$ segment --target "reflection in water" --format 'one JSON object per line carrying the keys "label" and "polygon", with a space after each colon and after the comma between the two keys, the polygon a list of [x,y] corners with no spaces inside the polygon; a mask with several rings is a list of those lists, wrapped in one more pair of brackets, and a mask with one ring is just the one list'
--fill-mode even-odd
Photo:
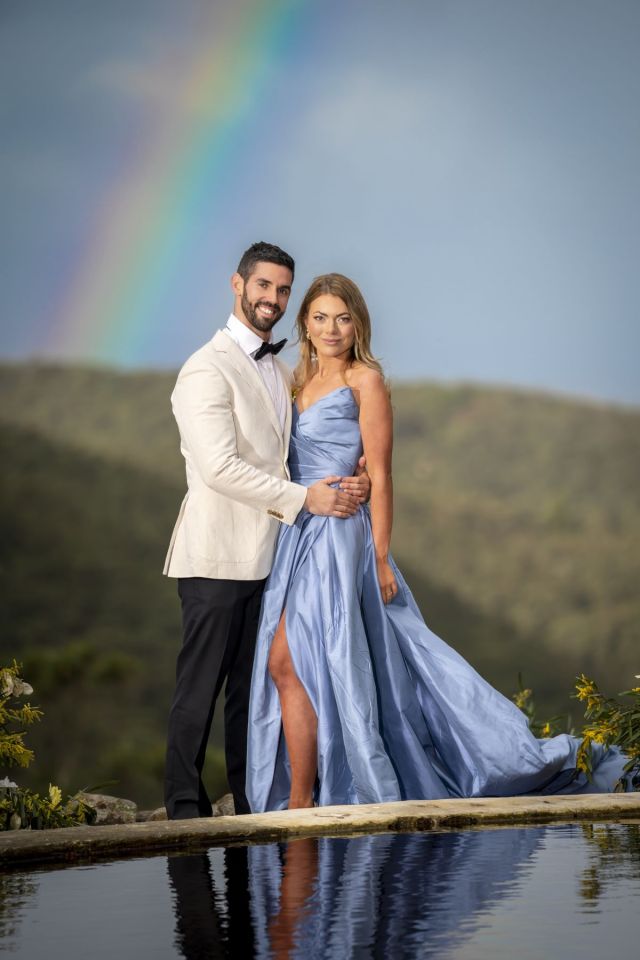
{"label": "reflection in water", "polygon": [[22,909],[29,901],[34,899],[38,884],[27,874],[0,874],[0,944],[17,936]]}
{"label": "reflection in water", "polygon": [[175,895],[177,945],[186,960],[221,957],[272,957],[281,960],[297,957],[416,957],[427,942],[433,947],[446,936],[447,947],[473,932],[472,918],[477,911],[514,892],[514,881],[542,839],[540,831],[511,829],[499,831],[309,839],[269,845],[224,850],[224,878],[213,878],[208,855],[169,857],[169,872]]}
{"label": "reflection in water", "polygon": [[169,879],[174,895],[174,907],[176,919],[176,946],[185,960],[214,960],[219,957],[248,958],[254,956],[252,923],[249,909],[247,859],[247,847],[229,847],[224,849],[224,875],[215,883],[208,854],[170,856],[168,860]]}
{"label": "reflection in water", "polygon": [[622,823],[417,834],[311,839],[253,847],[211,847],[206,853],[164,856],[0,874],[0,951],[21,960],[111,960],[114,956],[193,960],[269,958],[276,960],[411,960],[427,957],[466,960],[510,960],[514,957],[572,956],[585,960],[600,960],[612,951],[624,957],[637,955],[637,919],[640,902],[640,825]]}
{"label": "reflection in water", "polygon": [[312,898],[316,885],[318,866],[318,839],[311,838],[290,842],[285,849],[279,900],[276,912],[268,923],[267,938],[272,947],[274,956],[279,959],[290,957],[295,946],[298,929],[308,919],[312,918],[313,907]]}
{"label": "reflection in water", "polygon": [[580,878],[579,889],[580,895],[592,908],[596,907],[607,887],[624,876],[628,879],[640,880],[640,824],[619,824],[595,823],[582,825],[582,834],[586,841],[590,862]]}
{"label": "reflection in water", "polygon": [[[468,923],[479,909],[511,893],[513,881],[541,840],[539,832],[513,829],[504,831],[378,836],[303,841],[314,845],[314,854],[298,855],[300,840],[284,847],[284,872],[280,868],[281,851],[275,846],[249,848],[249,879],[258,957],[378,957],[410,958],[418,956],[427,941],[433,948],[445,934],[448,946],[474,928]],[[283,882],[293,854],[291,882]],[[303,889],[310,891],[304,903],[301,896]],[[284,930],[285,938],[275,937]]]}

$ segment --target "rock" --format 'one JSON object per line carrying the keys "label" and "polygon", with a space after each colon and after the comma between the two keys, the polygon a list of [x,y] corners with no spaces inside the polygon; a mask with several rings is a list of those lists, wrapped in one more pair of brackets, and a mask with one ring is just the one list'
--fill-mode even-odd
{"label": "rock", "polygon": [[97,812],[96,825],[109,824],[121,824],[134,823],[136,820],[137,804],[131,800],[99,794],[80,792],[77,796],[86,803],[93,807]]}
{"label": "rock", "polygon": [[155,809],[138,811],[135,819],[139,822],[160,821],[168,819],[165,807],[162,806]]}
{"label": "rock", "polygon": [[[233,796],[230,793],[225,795],[212,804],[212,817],[227,816],[231,816],[235,815]],[[136,815],[137,822],[165,821],[168,819],[165,806],[161,806],[153,810],[146,810],[138,811]]]}
{"label": "rock", "polygon": [[[229,816],[235,815],[233,796],[231,793],[225,795],[212,804],[212,817]],[[165,821],[168,819],[165,806],[161,806],[152,810],[138,810],[135,814],[135,822],[152,822]],[[99,817],[98,823],[120,823],[133,822],[130,820],[104,820]],[[99,796],[102,800],[109,799],[114,801],[118,798],[107,798],[100,795],[90,795],[86,794],[82,796],[86,799],[90,796]],[[88,799],[87,802],[97,807],[97,804]],[[128,805],[132,801],[119,801]]]}
{"label": "rock", "polygon": [[235,811],[234,802],[232,793],[228,793],[222,797],[212,805],[212,817],[227,816],[235,816]]}

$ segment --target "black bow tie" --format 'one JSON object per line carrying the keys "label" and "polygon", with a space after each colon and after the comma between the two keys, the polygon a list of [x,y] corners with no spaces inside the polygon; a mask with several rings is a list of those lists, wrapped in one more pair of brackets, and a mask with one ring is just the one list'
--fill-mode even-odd
{"label": "black bow tie", "polygon": [[272,354],[276,355],[280,352],[287,342],[286,338],[276,343],[264,342],[258,349],[251,354],[254,360],[258,361],[268,354]]}

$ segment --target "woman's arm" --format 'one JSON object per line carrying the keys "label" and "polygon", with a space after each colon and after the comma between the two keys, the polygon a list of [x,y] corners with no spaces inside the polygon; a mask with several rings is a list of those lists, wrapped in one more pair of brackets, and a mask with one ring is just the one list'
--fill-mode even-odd
{"label": "woman's arm", "polygon": [[371,483],[370,510],[378,576],[383,602],[388,603],[397,594],[397,582],[388,561],[393,515],[392,462],[393,422],[391,403],[382,375],[371,368],[362,367],[353,373],[353,387],[359,391],[360,413],[359,419],[364,451]]}

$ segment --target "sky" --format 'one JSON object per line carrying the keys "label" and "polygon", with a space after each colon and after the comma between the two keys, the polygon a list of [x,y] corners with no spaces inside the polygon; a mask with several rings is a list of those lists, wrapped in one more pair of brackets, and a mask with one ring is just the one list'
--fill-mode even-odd
{"label": "sky", "polygon": [[640,326],[636,292],[640,247],[640,4],[635,0],[332,0],[108,0],[2,0],[0,7],[0,358],[41,358],[142,368],[176,368],[223,324],[233,304],[228,281],[244,249],[261,238],[279,244],[296,258],[297,269],[292,300],[277,335],[290,335],[298,303],[312,277],[327,271],[343,272],[359,283],[373,318],[373,347],[393,381],[427,379],[512,385],[640,405]]}

